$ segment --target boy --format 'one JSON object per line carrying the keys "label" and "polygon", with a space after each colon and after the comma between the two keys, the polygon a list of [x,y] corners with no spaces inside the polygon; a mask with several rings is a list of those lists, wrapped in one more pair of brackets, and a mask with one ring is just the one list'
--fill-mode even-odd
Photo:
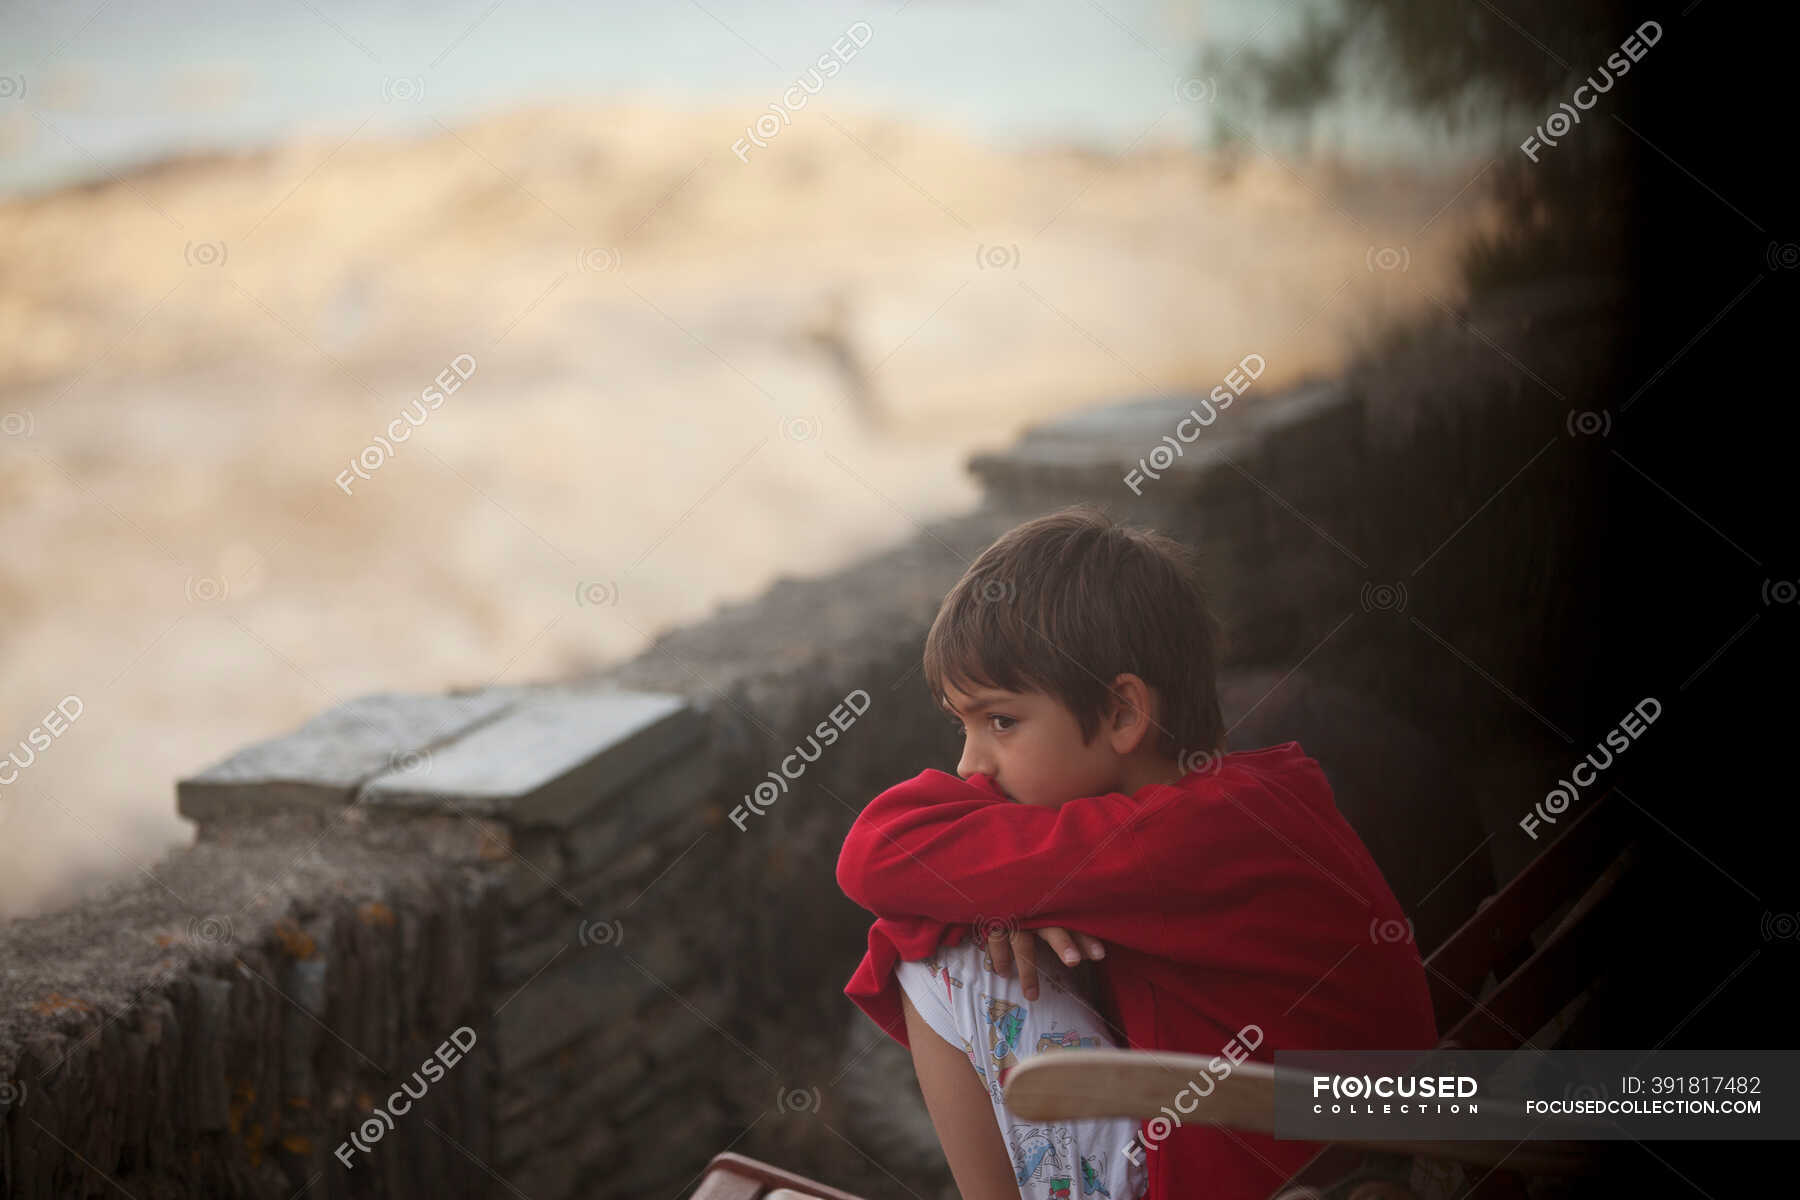
{"label": "boy", "polygon": [[[1294,742],[1227,754],[1216,683],[1220,636],[1191,554],[1168,537],[1118,525],[1086,505],[1027,522],[1004,535],[973,564],[944,600],[924,646],[925,680],[964,738],[958,778],[930,769],[879,794],[852,824],[836,869],[840,888],[878,918],[846,995],[912,1053],[921,1088],[964,1200],[1054,1196],[1265,1198],[1319,1147],[1192,1122],[1170,1130],[1123,1120],[1034,1124],[1009,1113],[999,1095],[1007,1073],[1030,1053],[1115,1044],[1114,1023],[1128,1047],[1272,1060],[1275,1049],[1421,1049],[1437,1040],[1423,969],[1398,904],[1360,840],[1336,810],[1324,773]],[[1052,959],[1044,990],[1007,975],[1008,948],[1023,954],[1037,935],[1069,956],[1073,930],[1100,982],[1092,1005]]]}

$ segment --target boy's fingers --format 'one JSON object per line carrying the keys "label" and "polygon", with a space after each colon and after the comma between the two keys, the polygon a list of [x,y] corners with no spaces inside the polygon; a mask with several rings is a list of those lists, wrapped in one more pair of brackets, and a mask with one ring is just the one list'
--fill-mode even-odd
{"label": "boy's fingers", "polygon": [[1060,927],[1044,927],[1035,931],[1058,955],[1065,963],[1072,966],[1079,962],[1082,952],[1068,931]]}
{"label": "boy's fingers", "polygon": [[1080,947],[1082,956],[1091,959],[1099,959],[1104,957],[1105,951],[1104,945],[1098,938],[1082,933],[1075,933],[1074,935]]}
{"label": "boy's fingers", "polygon": [[1038,974],[1035,964],[1035,945],[1036,935],[1031,931],[1020,930],[1012,935],[1012,948],[1023,992],[1027,999],[1036,999],[1038,994]]}
{"label": "boy's fingers", "polygon": [[1012,968],[1012,959],[1007,931],[1003,929],[998,929],[988,935],[987,947],[993,971],[997,974],[1004,976],[1010,973]]}

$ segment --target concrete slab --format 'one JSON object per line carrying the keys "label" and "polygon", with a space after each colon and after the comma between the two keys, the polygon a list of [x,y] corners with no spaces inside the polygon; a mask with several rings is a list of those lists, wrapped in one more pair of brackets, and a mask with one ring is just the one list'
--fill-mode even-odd
{"label": "concrete slab", "polygon": [[[1123,479],[1162,445],[1168,466],[1153,467],[1160,479],[1142,478],[1139,491],[1168,499],[1200,489],[1227,458],[1246,466],[1273,433],[1326,416],[1342,408],[1349,398],[1339,381],[1304,382],[1267,396],[1248,391],[1221,411],[1202,393],[1181,392],[1134,397],[1097,408],[1086,409],[1027,430],[1009,450],[973,456],[968,469],[993,493],[1004,497],[1042,493],[1134,498]],[[1196,409],[1213,418],[1191,442],[1180,443],[1176,427]],[[1164,437],[1176,438],[1181,452],[1176,455]]]}
{"label": "concrete slab", "polygon": [[177,781],[177,807],[182,816],[199,822],[251,818],[271,809],[329,809],[351,803],[363,782],[411,761],[413,757],[493,719],[510,707],[520,690],[509,688],[454,694],[379,693],[358,697],[319,714],[291,732],[246,747],[192,777]]}
{"label": "concrete slab", "polygon": [[415,763],[402,764],[365,782],[358,791],[359,802],[370,806],[454,811],[525,825],[566,826],[648,768],[693,746],[705,733],[704,717],[681,696],[599,689],[591,692],[556,691],[526,696],[492,720],[479,725]]}

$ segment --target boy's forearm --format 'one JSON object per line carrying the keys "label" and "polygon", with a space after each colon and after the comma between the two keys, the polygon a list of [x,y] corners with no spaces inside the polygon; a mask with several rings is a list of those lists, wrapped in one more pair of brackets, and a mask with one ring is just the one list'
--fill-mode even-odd
{"label": "boy's forearm", "polygon": [[1046,809],[1013,804],[934,771],[884,791],[856,819],[838,862],[838,881],[848,897],[878,916],[925,917],[949,923],[1005,919],[1026,928],[1057,924],[1088,928],[1078,917],[1097,907],[1133,908],[1151,877],[1123,859],[1126,836],[1141,850],[1146,844],[1119,826],[1141,810],[1121,811],[1111,797]]}
{"label": "boy's forearm", "polygon": [[1004,911],[1015,912],[1023,901],[1012,895],[1011,876],[1025,873],[1000,853],[976,850],[986,834],[968,819],[983,807],[1011,806],[1002,801],[983,801],[924,795],[924,790],[898,785],[874,800],[855,821],[840,856],[837,875],[842,891],[858,904],[880,917],[923,917],[951,923],[969,922]]}

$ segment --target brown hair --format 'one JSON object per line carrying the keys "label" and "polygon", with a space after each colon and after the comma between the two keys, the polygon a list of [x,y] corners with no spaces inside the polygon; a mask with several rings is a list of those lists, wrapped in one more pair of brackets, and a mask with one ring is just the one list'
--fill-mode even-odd
{"label": "brown hair", "polygon": [[923,663],[925,679],[939,705],[948,709],[946,683],[968,692],[975,685],[1011,691],[1037,690],[1055,697],[1077,717],[1086,744],[1097,734],[1110,699],[1110,683],[1119,673],[1134,673],[1157,691],[1162,705],[1156,721],[1163,753],[1210,752],[1224,740],[1216,677],[1224,633],[1208,602],[1196,555],[1181,543],[1153,530],[1121,526],[1094,506],[1082,504],[1028,521],[1006,532],[980,555],[945,597],[926,639]]}

